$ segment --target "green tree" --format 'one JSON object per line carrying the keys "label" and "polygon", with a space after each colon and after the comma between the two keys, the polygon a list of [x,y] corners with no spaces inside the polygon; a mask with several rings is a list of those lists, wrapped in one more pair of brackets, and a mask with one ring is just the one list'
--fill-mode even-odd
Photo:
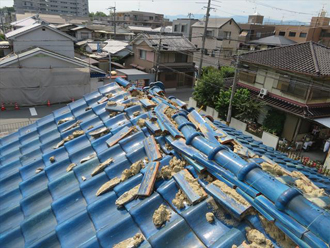
{"label": "green tree", "polygon": [[90,12],[89,15],[89,17],[106,17],[107,16],[104,12],[96,11],[98,12],[93,13],[95,12]]}
{"label": "green tree", "polygon": [[269,110],[263,123],[263,127],[265,131],[272,133],[274,133],[277,135],[281,135],[284,125],[286,117],[284,113],[273,109],[271,110]]}
{"label": "green tree", "polygon": [[224,78],[233,77],[235,69],[230,67],[223,67],[219,70],[213,67],[209,66],[210,67],[203,67],[202,76],[198,81],[193,93],[193,97],[200,105],[214,107],[216,102],[219,95],[220,90],[223,86]]}
{"label": "green tree", "polygon": [[[251,97],[249,90],[245,89],[237,89],[234,95],[232,111],[232,116],[237,118],[243,121],[245,120],[254,121],[258,118],[260,112],[264,104],[256,99],[252,98]],[[231,88],[228,90],[221,90],[219,94],[218,100],[216,104],[216,109],[222,119],[226,119],[230,100],[231,92]]]}

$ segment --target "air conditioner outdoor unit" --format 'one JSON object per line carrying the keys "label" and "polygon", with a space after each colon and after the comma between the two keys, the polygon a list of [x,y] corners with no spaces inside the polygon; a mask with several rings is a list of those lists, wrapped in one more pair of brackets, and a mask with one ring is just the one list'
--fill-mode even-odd
{"label": "air conditioner outdoor unit", "polygon": [[268,90],[264,88],[262,88],[259,93],[258,96],[258,97],[263,99],[266,94],[267,96]]}

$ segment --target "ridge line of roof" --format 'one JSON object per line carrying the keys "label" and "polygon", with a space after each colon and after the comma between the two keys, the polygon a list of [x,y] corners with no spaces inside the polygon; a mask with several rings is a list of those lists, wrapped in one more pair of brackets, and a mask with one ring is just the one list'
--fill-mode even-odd
{"label": "ridge line of roof", "polygon": [[320,74],[320,71],[317,58],[315,53],[314,46],[313,42],[311,42],[309,43],[312,56],[313,62],[314,62],[315,70],[317,74]]}

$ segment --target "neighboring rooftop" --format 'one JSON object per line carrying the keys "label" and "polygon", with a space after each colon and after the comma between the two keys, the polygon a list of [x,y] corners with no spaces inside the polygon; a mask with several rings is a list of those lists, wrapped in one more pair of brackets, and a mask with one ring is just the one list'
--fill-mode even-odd
{"label": "neighboring rooftop", "polygon": [[158,45],[159,45],[159,41],[161,38],[161,45],[162,43],[161,50],[164,51],[195,51],[196,47],[185,37],[180,34],[172,34],[166,33],[161,35],[157,34],[141,34],[139,35],[131,42],[132,44],[140,40],[142,40],[146,42],[149,46],[151,48],[156,50]]}
{"label": "neighboring rooftop", "polygon": [[262,38],[257,40],[253,40],[248,43],[252,44],[256,44],[265,45],[276,46],[280,47],[290,45],[296,44],[296,42],[286,38],[283,36],[278,36],[272,35],[274,36],[270,36]]}
{"label": "neighboring rooftop", "polygon": [[[231,20],[234,21],[234,19],[232,18],[210,18],[208,24],[208,28],[219,28],[223,26],[225,24]],[[203,27],[203,29],[205,25],[205,21],[204,20],[200,20],[198,21],[191,26],[196,27]]]}
{"label": "neighboring rooftop", "polygon": [[246,53],[240,56],[242,61],[248,62],[252,63],[277,69],[289,71],[297,73],[310,75],[315,76],[330,76],[330,48],[310,41],[308,42],[302,43],[280,47]]}
{"label": "neighboring rooftop", "polygon": [[128,76],[133,75],[144,75],[149,74],[140,70],[134,69],[116,69],[116,71],[117,71]]}
{"label": "neighboring rooftop", "polygon": [[5,34],[7,39],[11,40],[24,34],[28,33],[34,30],[41,28],[45,28],[50,30],[74,41],[76,40],[75,38],[71,36],[66,34],[67,33],[62,32],[57,29],[52,27],[47,24],[41,23],[34,23],[34,24],[17,29],[12,31]]}

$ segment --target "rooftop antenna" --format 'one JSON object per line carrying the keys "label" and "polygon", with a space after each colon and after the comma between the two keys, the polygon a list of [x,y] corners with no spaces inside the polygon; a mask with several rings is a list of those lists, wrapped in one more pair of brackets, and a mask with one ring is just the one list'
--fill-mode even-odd
{"label": "rooftop antenna", "polygon": [[190,13],[187,14],[189,15],[187,15],[189,19],[193,19],[191,18],[194,17],[194,14]]}
{"label": "rooftop antenna", "polygon": [[138,11],[140,11],[140,0],[138,3]]}

